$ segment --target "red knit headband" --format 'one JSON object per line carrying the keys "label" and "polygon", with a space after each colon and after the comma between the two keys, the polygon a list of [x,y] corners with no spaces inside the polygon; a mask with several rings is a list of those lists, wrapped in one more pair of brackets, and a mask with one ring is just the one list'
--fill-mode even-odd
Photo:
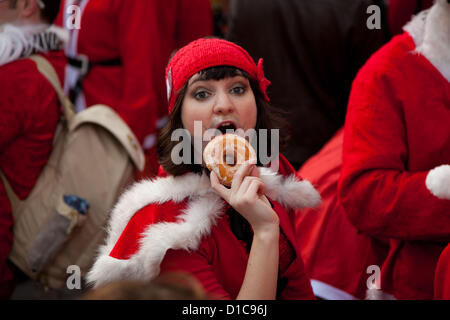
{"label": "red knit headband", "polygon": [[241,47],[231,42],[220,39],[200,39],[190,43],[178,51],[170,61],[166,69],[166,80],[167,92],[169,103],[169,112],[170,114],[178,97],[179,92],[187,81],[194,75],[202,70],[216,66],[232,66],[247,72],[251,77],[259,82],[260,89],[267,101],[269,101],[266,90],[270,83],[264,76],[263,65],[263,59],[259,60],[257,66],[246,50]]}

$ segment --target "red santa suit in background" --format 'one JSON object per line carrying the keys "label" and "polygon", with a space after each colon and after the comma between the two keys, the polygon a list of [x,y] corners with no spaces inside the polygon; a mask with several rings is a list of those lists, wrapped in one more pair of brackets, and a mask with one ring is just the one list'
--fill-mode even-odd
{"label": "red santa suit in background", "polygon": [[394,38],[373,56],[361,70],[354,82],[350,98],[344,134],[343,162],[339,187],[339,193],[342,205],[350,221],[360,230],[370,236],[390,239],[390,249],[381,271],[381,289],[399,299],[433,299],[434,272],[438,258],[450,239],[450,129],[450,19],[450,4],[445,0],[438,0],[432,8],[419,14],[405,28],[406,32]]}
{"label": "red santa suit in background", "polygon": [[450,244],[444,250],[441,255],[438,261],[437,267],[435,273],[435,293],[434,298],[441,300],[450,300]]}
{"label": "red santa suit in background", "polygon": [[[52,86],[41,74],[37,69],[36,64],[30,60],[22,59],[34,52],[38,52],[48,59],[56,70],[62,82],[64,78],[65,57],[62,50],[63,44],[57,35],[62,33],[54,33],[46,28],[39,32],[42,26],[35,26],[19,28],[9,26],[0,32],[0,59],[0,168],[16,195],[23,201],[31,191],[52,150],[54,133],[60,116],[60,107],[58,98]],[[0,299],[8,299],[14,287],[14,276],[7,264],[7,259],[12,246],[13,236],[12,232],[13,218],[10,203],[3,183],[0,179]],[[46,39],[45,35],[54,34],[56,42],[46,43],[49,47],[45,50],[39,48],[38,41]],[[21,52],[11,59],[3,54],[10,49]],[[5,43],[14,38],[16,46],[4,51]],[[32,34],[43,35],[36,38],[32,41]],[[16,47],[21,42],[20,50]],[[19,37],[26,42],[18,41]]]}
{"label": "red santa suit in background", "polygon": [[382,241],[360,233],[347,219],[338,200],[337,188],[342,162],[343,129],[340,129],[330,141],[315,155],[306,162],[297,173],[311,182],[321,194],[322,204],[316,209],[307,208],[296,215],[296,233],[305,266],[311,278],[311,282],[315,295],[323,299],[332,300],[342,300],[365,299],[367,288],[367,282],[373,271],[369,267],[373,265],[381,265],[387,253],[388,245]]}
{"label": "red santa suit in background", "polygon": [[[67,67],[65,84],[67,92],[71,91],[78,111],[95,104],[106,104],[115,110],[131,128],[143,146],[147,157],[147,166],[144,175],[154,175],[158,167],[156,159],[155,148],[158,130],[164,125],[167,112],[167,102],[164,79],[164,71],[172,50],[197,38],[212,34],[212,16],[209,0],[173,0],[156,1],[140,0],[127,1],[123,0],[67,0],[62,2],[62,8],[58,22],[68,28],[71,36],[66,49],[67,56],[71,58]],[[80,29],[69,28],[73,20],[75,11],[70,10],[72,5],[76,5],[80,8],[81,20]],[[83,60],[91,62],[92,66],[79,83]]]}

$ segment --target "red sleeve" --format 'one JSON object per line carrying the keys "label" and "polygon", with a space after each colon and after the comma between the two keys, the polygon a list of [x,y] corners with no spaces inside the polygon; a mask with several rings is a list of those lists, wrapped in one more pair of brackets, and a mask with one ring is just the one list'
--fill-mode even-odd
{"label": "red sleeve", "polygon": [[27,89],[25,83],[21,83],[20,80],[31,80],[26,77],[20,77],[19,81],[11,81],[14,69],[3,67],[3,70],[0,74],[0,152],[0,156],[4,151],[4,150],[13,139],[15,137],[23,130],[26,113],[24,110],[28,107],[29,96],[27,93],[34,90]]}
{"label": "red sleeve", "polygon": [[209,263],[204,249],[201,246],[198,250],[189,252],[185,250],[168,250],[161,264],[161,273],[168,272],[181,272],[191,274],[200,282],[207,293],[214,299],[219,299],[230,300],[231,298],[228,292],[227,293],[217,279],[211,264]]}
{"label": "red sleeve", "polygon": [[339,186],[339,194],[341,202],[349,219],[358,229],[375,237],[384,237],[408,240],[435,240],[450,239],[450,201],[438,199],[426,188],[425,179],[429,171],[411,172],[407,170],[408,148],[403,113],[403,104],[395,96],[395,89],[403,80],[394,64],[387,65],[385,60],[378,61],[378,56],[365,66],[355,80],[350,97],[344,134],[343,153],[343,161]]}
{"label": "red sleeve", "polygon": [[[10,81],[11,77],[3,72],[0,75],[0,105],[0,158],[9,143],[22,131],[23,124],[21,119],[21,115],[18,111],[17,101],[13,101],[14,92],[13,83]],[[11,292],[10,284],[12,280],[12,274],[7,265],[7,261],[13,242],[13,236],[12,231],[13,219],[11,211],[10,203],[8,198],[2,181],[0,181],[0,299],[8,299]],[[18,97],[23,95],[17,94]]]}

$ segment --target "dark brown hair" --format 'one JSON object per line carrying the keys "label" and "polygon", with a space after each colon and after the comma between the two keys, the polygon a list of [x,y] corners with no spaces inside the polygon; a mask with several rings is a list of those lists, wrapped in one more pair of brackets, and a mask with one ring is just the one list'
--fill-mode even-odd
{"label": "dark brown hair", "polygon": [[[258,82],[254,80],[245,72],[234,67],[226,66],[216,66],[200,71],[199,73],[202,80],[219,80],[230,77],[241,75],[248,79],[252,90],[254,94],[257,108],[257,120],[255,129],[258,134],[259,129],[280,129],[280,151],[286,146],[289,138],[289,131],[285,115],[280,111],[276,109],[267,102],[259,88]],[[171,140],[173,131],[177,129],[183,128],[181,117],[181,112],[183,100],[187,90],[188,84],[188,80],[179,93],[177,100],[171,113],[169,116],[169,120],[165,127],[161,130],[157,145],[158,160],[165,172],[174,176],[178,176],[188,172],[201,172],[203,168],[199,165],[194,163],[194,156],[193,147],[191,147],[191,160],[190,164],[174,164],[171,157],[172,149],[180,142]],[[271,145],[270,134],[268,144]]]}

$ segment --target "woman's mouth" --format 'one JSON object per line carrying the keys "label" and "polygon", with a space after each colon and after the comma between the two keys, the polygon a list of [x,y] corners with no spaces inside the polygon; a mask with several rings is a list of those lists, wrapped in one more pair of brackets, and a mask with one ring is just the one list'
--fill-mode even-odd
{"label": "woman's mouth", "polygon": [[216,128],[218,130],[223,134],[221,135],[228,133],[233,133],[236,131],[237,127],[235,123],[231,121],[223,121],[225,122],[221,122]]}

